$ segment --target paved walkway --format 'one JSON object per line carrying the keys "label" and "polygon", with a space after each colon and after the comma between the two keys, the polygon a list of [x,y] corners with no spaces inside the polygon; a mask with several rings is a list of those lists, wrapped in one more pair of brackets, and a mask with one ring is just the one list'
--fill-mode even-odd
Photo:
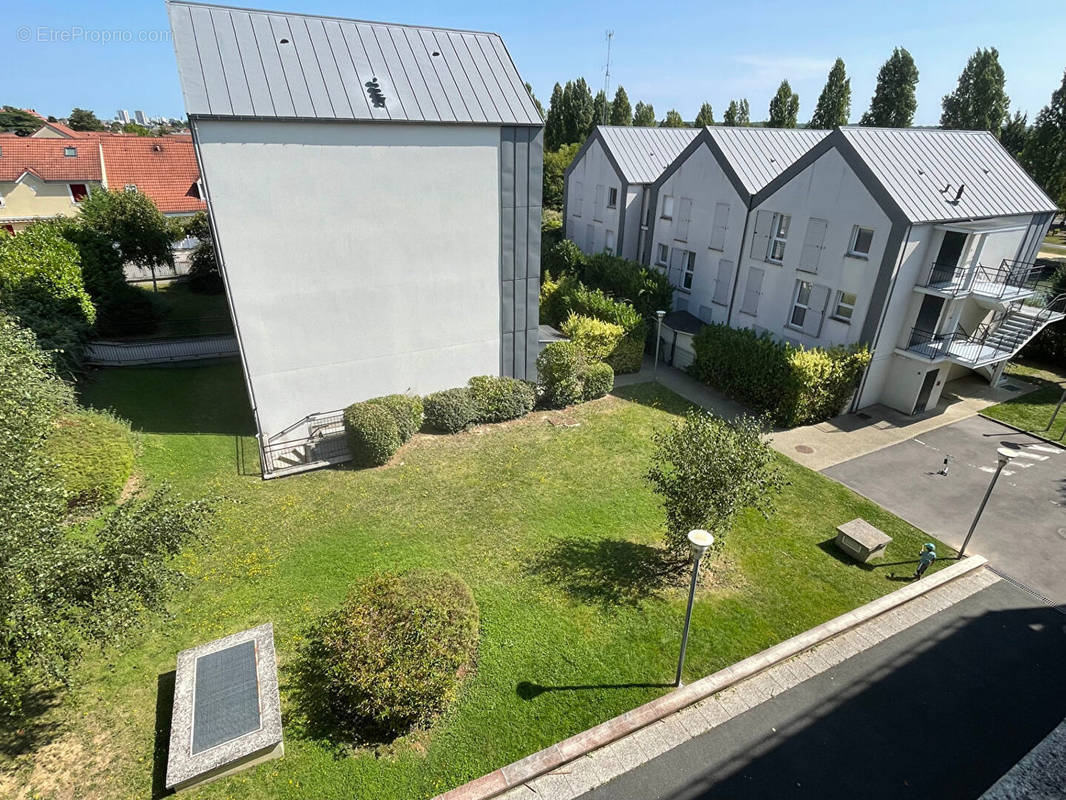
{"label": "paved walkway", "polygon": [[[572,761],[559,770],[543,775],[500,796],[500,800],[574,800],[622,775],[641,768],[653,760],[721,726],[850,659],[998,582],[998,577],[984,568],[946,584],[795,657],[767,669],[679,712],[647,726],[624,738]],[[649,794],[641,782],[639,790],[615,791],[613,783],[588,799],[632,800],[671,795]],[[841,753],[826,754],[826,760],[848,769],[865,763],[876,764],[880,759],[877,753],[858,754],[853,760]],[[707,760],[703,757],[687,762],[686,770],[701,769]],[[902,696],[899,701],[902,709],[909,699]],[[675,770],[675,776],[686,776],[685,770]],[[924,690],[918,685],[914,690],[917,696]]]}
{"label": "paved walkway", "polygon": [[220,358],[238,355],[239,351],[236,337],[231,335],[208,335],[181,339],[169,339],[118,341],[92,341],[86,348],[86,361],[91,364],[103,366],[125,366],[155,364]]}

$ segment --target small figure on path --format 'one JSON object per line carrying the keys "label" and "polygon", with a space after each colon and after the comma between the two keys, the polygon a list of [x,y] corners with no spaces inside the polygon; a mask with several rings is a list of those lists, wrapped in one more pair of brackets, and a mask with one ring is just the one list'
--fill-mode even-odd
{"label": "small figure on path", "polygon": [[920,579],[924,573],[928,568],[936,559],[935,544],[926,542],[919,555],[919,564],[913,576],[914,579]]}
{"label": "small figure on path", "polygon": [[949,462],[950,456],[945,456],[943,463],[943,467],[937,474],[944,476],[948,476],[949,472]]}

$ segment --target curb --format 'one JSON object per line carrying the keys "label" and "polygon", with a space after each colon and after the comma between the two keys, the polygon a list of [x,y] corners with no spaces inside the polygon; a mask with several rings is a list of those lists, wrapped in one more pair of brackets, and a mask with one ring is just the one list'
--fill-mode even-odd
{"label": "curb", "polygon": [[1041,433],[1026,430],[996,418],[989,416],[980,411],[978,415],[983,418],[1006,427],[1023,434],[1032,436],[1050,445],[1066,450],[1066,444],[1062,441],[1052,440],[1041,435]]}
{"label": "curb", "polygon": [[830,620],[708,676],[674,690],[645,704],[460,786],[436,796],[433,800],[488,800],[544,774],[558,769],[567,763],[622,738],[758,673],[947,583],[984,567],[988,562],[983,556],[975,555],[938,571],[923,580],[914,582],[849,612]]}

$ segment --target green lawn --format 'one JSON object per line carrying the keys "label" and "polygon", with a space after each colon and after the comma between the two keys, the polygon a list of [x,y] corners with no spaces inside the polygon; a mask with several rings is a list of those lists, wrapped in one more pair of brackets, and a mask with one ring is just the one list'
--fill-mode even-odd
{"label": "green lawn", "polygon": [[[166,683],[178,650],[266,621],[274,622],[280,664],[286,752],[284,759],[211,785],[197,795],[207,798],[360,798],[417,800],[462,783],[664,693],[675,669],[684,602],[684,578],[664,579],[659,553],[661,511],[641,477],[651,452],[650,436],[686,407],[683,400],[656,385],[639,385],[571,411],[578,427],[549,426],[546,414],[453,436],[418,435],[386,468],[363,471],[334,469],[263,483],[241,461],[255,462],[251,422],[237,365],[224,363],[194,368],[109,370],[98,373],[82,394],[92,405],[115,408],[143,432],[138,466],[147,485],[168,479],[184,494],[222,496],[211,544],[182,556],[193,581],[171,603],[172,619],[148,618],[138,637],[86,660],[68,698],[23,735],[42,737],[36,750],[13,761],[0,748],[0,796],[6,786],[81,798],[146,797],[159,789],[169,725]],[[470,583],[480,608],[482,627],[478,666],[457,703],[429,732],[412,735],[376,752],[349,749],[316,733],[295,701],[289,664],[310,619],[340,602],[350,581],[373,570],[415,567],[452,569]],[[685,679],[710,673],[901,586],[926,535],[821,475],[782,459],[790,481],[775,517],[744,516],[713,563],[695,609]],[[884,562],[908,562],[865,569],[838,558],[830,544],[836,524],[862,515],[894,537]]]}
{"label": "green lawn", "polygon": [[1051,430],[1046,429],[1066,387],[1066,374],[1043,365],[1011,364],[1006,372],[1041,387],[1034,392],[1007,401],[984,410],[983,414],[1048,439],[1059,441],[1066,439],[1066,403],[1059,413]]}
{"label": "green lawn", "polygon": [[[234,332],[225,294],[200,294],[192,292],[183,280],[160,285],[158,292],[153,292],[150,284],[139,284],[137,288],[150,294],[162,313],[158,326],[147,338],[176,338],[212,334],[228,334]],[[141,334],[134,338],[146,338]]]}

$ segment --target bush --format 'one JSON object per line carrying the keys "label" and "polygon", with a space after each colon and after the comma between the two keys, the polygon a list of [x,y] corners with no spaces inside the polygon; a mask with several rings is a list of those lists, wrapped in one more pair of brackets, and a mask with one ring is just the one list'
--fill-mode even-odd
{"label": "bush", "polygon": [[598,289],[613,297],[630,303],[649,325],[654,321],[656,310],[671,311],[674,290],[664,272],[623,258],[605,253],[601,253],[588,258],[575,268],[576,275],[585,285]]}
{"label": "bush", "polygon": [[571,295],[578,285],[577,279],[570,275],[563,274],[558,280],[554,280],[550,272],[544,272],[540,290],[539,307],[539,316],[541,323],[558,326],[566,319],[569,313],[568,302]]}
{"label": "bush", "polygon": [[596,362],[588,365],[581,376],[583,396],[584,401],[596,399],[607,395],[614,387],[614,371],[609,364],[602,362]]}
{"label": "bush", "polygon": [[803,348],[776,341],[769,333],[758,334],[748,329],[735,329],[724,325],[710,324],[703,327],[693,340],[695,359],[689,370],[696,377],[760,413],[767,413],[774,424],[785,426],[805,425],[823,421],[839,413],[854,391],[871,357],[866,347]]}
{"label": "bush", "polygon": [[529,383],[512,377],[488,376],[479,376],[470,379],[469,384],[471,393],[477,412],[477,421],[483,423],[498,422],[520,418],[531,412],[535,404],[535,390]]}
{"label": "bush", "polygon": [[454,433],[465,429],[477,420],[478,412],[471,389],[464,387],[445,390],[428,395],[424,399],[425,423],[430,429],[443,433]]}
{"label": "bush", "polygon": [[630,373],[639,371],[642,364],[644,347],[643,335],[635,336],[627,334],[622,326],[572,312],[561,327],[561,331],[576,344],[589,361],[604,361],[611,366],[613,373]]}
{"label": "bush", "polygon": [[387,410],[395,420],[402,444],[406,442],[422,427],[424,409],[422,399],[415,395],[392,394],[367,400],[366,403],[377,405]]}
{"label": "bush", "polygon": [[192,253],[188,278],[190,290],[196,293],[207,294],[220,294],[224,292],[224,282],[217,263],[209,221],[205,212],[201,211],[188,221],[182,231],[184,235],[197,238],[199,242]]}
{"label": "bush", "polygon": [[542,270],[557,275],[571,274],[576,276],[578,269],[585,261],[585,255],[575,243],[568,239],[562,239],[548,249],[542,260]]}
{"label": "bush", "polygon": [[458,697],[463,681],[474,668],[477,653],[479,618],[477,606],[469,587],[454,574],[430,571],[414,571],[403,574],[378,574],[355,585],[342,606],[316,623],[299,655],[297,667],[301,693],[309,702],[312,715],[323,715],[350,733],[369,739],[389,739],[427,725]]}
{"label": "bush", "polygon": [[343,419],[349,446],[353,456],[353,464],[358,467],[368,467],[385,465],[403,443],[395,417],[385,406],[367,402],[354,404],[345,409]]}
{"label": "bush", "polygon": [[110,503],[116,500],[129,478],[133,467],[134,451],[132,435],[128,425],[110,415],[94,411],[81,411],[58,418],[45,442],[43,456],[67,491],[69,505],[96,505]]}
{"label": "bush", "polygon": [[559,408],[578,403],[582,401],[584,394],[581,377],[586,367],[586,361],[579,348],[572,342],[552,342],[545,347],[537,358],[538,386],[543,403],[547,406]]}
{"label": "bush", "polygon": [[643,341],[645,321],[633,306],[628,303],[614,300],[598,289],[590,289],[579,283],[576,288],[569,294],[566,301],[567,311],[589,316],[621,326],[629,334],[637,334]]}

